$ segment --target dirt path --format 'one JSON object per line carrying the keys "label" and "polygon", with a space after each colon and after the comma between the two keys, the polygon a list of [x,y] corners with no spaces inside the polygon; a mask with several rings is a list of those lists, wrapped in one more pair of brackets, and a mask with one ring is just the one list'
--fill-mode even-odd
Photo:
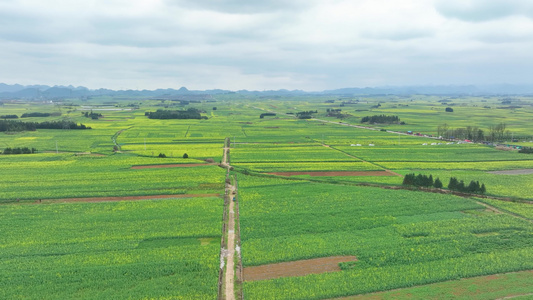
{"label": "dirt path", "polygon": [[[237,189],[231,182],[229,174],[231,167],[228,160],[230,148],[229,147],[229,139],[226,138],[222,162],[220,166],[226,169],[228,181],[226,183],[225,192],[229,199],[228,208],[228,217],[226,231],[225,233],[227,237],[227,250],[222,245],[221,250],[221,256],[225,261],[226,264],[221,264],[221,268],[225,265],[224,281],[224,300],[232,300],[236,299],[235,294],[235,268],[236,238],[235,230],[236,228],[235,216],[237,212],[235,210],[235,202],[237,195]],[[232,181],[236,182],[234,177]]]}
{"label": "dirt path", "polygon": [[345,152],[330,146],[330,145],[323,144],[321,143],[323,146],[331,149],[342,153],[348,156],[359,160],[365,163],[368,163],[377,167],[384,170],[384,171],[396,176],[404,178],[403,177],[402,175],[392,171],[384,168],[381,166],[371,162],[365,160],[361,158]]}
{"label": "dirt path", "polygon": [[120,152],[121,151],[121,147],[118,143],[117,140],[120,134],[126,130],[130,129],[134,126],[131,127],[117,131],[111,138],[114,145],[114,151],[116,148],[116,152]]}
{"label": "dirt path", "polygon": [[505,214],[524,220],[528,222],[533,223],[533,221],[522,216],[518,214],[511,212],[510,211],[501,209],[480,201],[476,201],[476,203],[477,203],[496,213]]}
{"label": "dirt path", "polygon": [[[226,257],[225,292],[226,300],[234,300],[235,298],[234,282],[235,274],[235,220],[234,201],[230,198],[229,206],[229,210],[228,229],[227,233],[228,237],[227,244],[228,242],[228,247]],[[233,185],[229,188],[233,190]]]}

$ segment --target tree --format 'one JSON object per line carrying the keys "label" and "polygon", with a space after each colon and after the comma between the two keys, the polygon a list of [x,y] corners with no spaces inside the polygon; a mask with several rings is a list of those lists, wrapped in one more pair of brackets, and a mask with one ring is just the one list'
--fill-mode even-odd
{"label": "tree", "polygon": [[157,156],[160,158],[166,158],[166,155],[163,153],[161,153]]}
{"label": "tree", "polygon": [[453,108],[449,107],[446,107],[445,110],[447,112],[453,112],[454,111]]}
{"label": "tree", "polygon": [[482,184],[480,188],[480,194],[484,195],[486,192],[486,188],[484,184]]}
{"label": "tree", "polygon": [[442,188],[443,186],[443,185],[439,178],[436,178],[433,184],[434,187],[438,189]]}
{"label": "tree", "polygon": [[406,174],[405,176],[402,184],[405,185],[414,185],[415,178],[415,174],[413,173],[409,174]]}
{"label": "tree", "polygon": [[448,189],[453,190],[457,190],[458,185],[458,181],[455,177],[451,177],[448,185]]}
{"label": "tree", "polygon": [[463,192],[466,190],[465,184],[463,180],[461,180],[457,185],[457,190]]}
{"label": "tree", "polygon": [[217,110],[217,107],[213,107],[212,110]]}
{"label": "tree", "polygon": [[467,188],[466,189],[467,192],[472,193],[476,193],[478,192],[480,188],[479,186],[479,182],[476,182],[472,180],[469,184]]}
{"label": "tree", "polygon": [[183,156],[184,159],[188,158],[188,154],[186,153],[184,153]]}

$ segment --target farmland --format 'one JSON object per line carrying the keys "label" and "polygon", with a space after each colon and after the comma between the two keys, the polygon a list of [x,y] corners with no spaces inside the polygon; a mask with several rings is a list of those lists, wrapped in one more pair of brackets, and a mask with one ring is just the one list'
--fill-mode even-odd
{"label": "farmland", "polygon": [[[435,139],[438,124],[446,123],[454,127],[474,125],[485,130],[500,122],[508,122],[510,138],[519,137],[519,141],[501,140],[505,144],[532,146],[528,124],[533,114],[531,105],[513,109],[500,109],[499,98],[467,97],[449,100],[439,96],[380,96],[330,101],[330,96],[293,96],[273,98],[220,94],[210,100],[183,105],[171,100],[93,98],[88,101],[75,99],[53,104],[12,101],[1,106],[2,115],[43,112],[53,116],[24,118],[33,122],[69,120],[92,127],[88,130],[46,130],[0,133],[0,149],[21,147],[36,148],[35,154],[0,155],[0,222],[3,233],[0,245],[0,298],[48,298],[217,299],[221,257],[224,253],[224,202],[226,169],[220,167],[225,139],[229,138],[229,161],[237,189],[239,248],[243,268],[334,257],[356,257],[352,261],[341,262],[336,272],[286,276],[274,279],[237,281],[237,290],[247,299],[322,299],[357,295],[443,282],[453,285],[458,279],[533,269],[533,228],[531,209],[533,174],[504,175],[492,171],[533,169],[533,156],[506,147]],[[403,175],[413,173],[440,177],[446,189],[450,177],[483,182],[487,188],[485,196],[447,195],[445,190],[407,188],[402,186]],[[164,108],[176,110],[194,108],[202,112],[203,119],[148,119],[144,113]],[[405,124],[360,124],[362,117],[382,114],[398,116]],[[297,119],[296,112],[317,110],[313,119]],[[348,115],[341,119],[327,115],[327,109],[340,109]],[[441,99],[454,103],[454,113],[445,113]],[[104,116],[94,120],[83,115],[91,110]],[[261,117],[266,111],[277,115]],[[533,100],[522,97],[522,104]]]}

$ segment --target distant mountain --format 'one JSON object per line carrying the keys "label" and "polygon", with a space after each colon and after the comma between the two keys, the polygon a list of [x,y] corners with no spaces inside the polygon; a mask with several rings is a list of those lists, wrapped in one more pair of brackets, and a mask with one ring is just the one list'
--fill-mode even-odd
{"label": "distant mountain", "polygon": [[238,94],[271,97],[275,96],[318,95],[344,95],[348,96],[365,95],[412,95],[417,94],[440,95],[533,95],[533,85],[514,85],[506,84],[477,86],[471,85],[445,85],[423,86],[394,86],[354,88],[345,88],[315,92],[308,92],[300,90],[288,90],[284,89],[276,90],[253,91],[243,90],[233,91],[218,89],[214,89],[202,91],[190,90],[183,86],[177,90],[172,88],[151,90],[122,90],[100,89],[92,90],[81,86],[75,87],[71,85],[67,86],[59,86],[33,85],[25,86],[17,84],[11,85],[0,83],[0,99],[33,99],[37,100],[73,98],[95,96],[132,97],[143,97],[174,100],[182,100],[187,98],[202,99],[209,99],[210,95],[225,94]]}

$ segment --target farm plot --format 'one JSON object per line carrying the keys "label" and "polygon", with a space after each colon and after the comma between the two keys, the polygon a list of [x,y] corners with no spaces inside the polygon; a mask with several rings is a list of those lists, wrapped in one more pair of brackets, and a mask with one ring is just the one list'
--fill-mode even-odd
{"label": "farm plot", "polygon": [[240,175],[240,206],[241,236],[244,267],[323,257],[350,255],[357,257],[357,262],[341,264],[342,272],[309,275],[248,282],[244,284],[245,295],[254,299],[319,299],[358,294],[474,276],[529,269],[533,268],[533,224],[505,214],[486,212],[482,206],[470,200],[453,196],[406,191],[394,191],[372,188],[296,182],[280,184],[280,179],[245,177]]}
{"label": "farm plot", "polygon": [[404,162],[374,161],[377,164],[383,166],[388,169],[409,169],[432,170],[479,170],[483,171],[504,170],[518,170],[526,168],[533,168],[533,160],[522,160],[514,161],[510,160],[508,161],[497,161],[465,162],[447,162],[443,161],[427,162],[414,161]]}
{"label": "farm plot", "polygon": [[24,200],[114,196],[152,195],[171,194],[191,194],[220,193],[223,189],[224,171],[216,166],[210,165],[187,168],[130,169],[134,165],[154,164],[163,161],[171,163],[184,160],[147,158],[118,154],[112,156],[96,157],[86,157],[69,154],[35,154],[16,157],[0,156],[0,161],[3,167],[0,171],[0,176],[5,179],[0,184],[0,197],[4,202],[19,199]]}
{"label": "farm plot", "polygon": [[194,199],[177,199],[149,201],[31,205],[5,205],[0,207],[0,227],[4,229],[0,238],[0,299],[64,299],[68,298],[85,299],[147,298],[216,299],[219,262],[221,217],[223,202],[220,198],[198,198]]}
{"label": "farm plot", "polygon": [[461,144],[457,145],[409,146],[369,147],[357,147],[335,146],[337,148],[367,161],[392,162],[463,162],[497,161],[532,161],[532,159],[516,152],[503,152],[487,146],[466,144]]}
{"label": "farm plot", "polygon": [[365,162],[355,160],[351,162],[304,162],[306,163],[298,162],[285,162],[281,163],[277,162],[272,162],[264,163],[266,162],[252,163],[235,163],[236,166],[258,172],[301,172],[318,172],[341,171],[378,171],[383,169],[375,165]]}
{"label": "farm plot", "polygon": [[337,162],[360,161],[356,159],[349,157],[344,154],[319,145],[314,146],[284,147],[267,147],[263,148],[253,147],[247,147],[247,145],[242,145],[242,147],[233,148],[230,153],[231,155],[232,162],[237,164],[242,163],[265,162],[303,162]]}

